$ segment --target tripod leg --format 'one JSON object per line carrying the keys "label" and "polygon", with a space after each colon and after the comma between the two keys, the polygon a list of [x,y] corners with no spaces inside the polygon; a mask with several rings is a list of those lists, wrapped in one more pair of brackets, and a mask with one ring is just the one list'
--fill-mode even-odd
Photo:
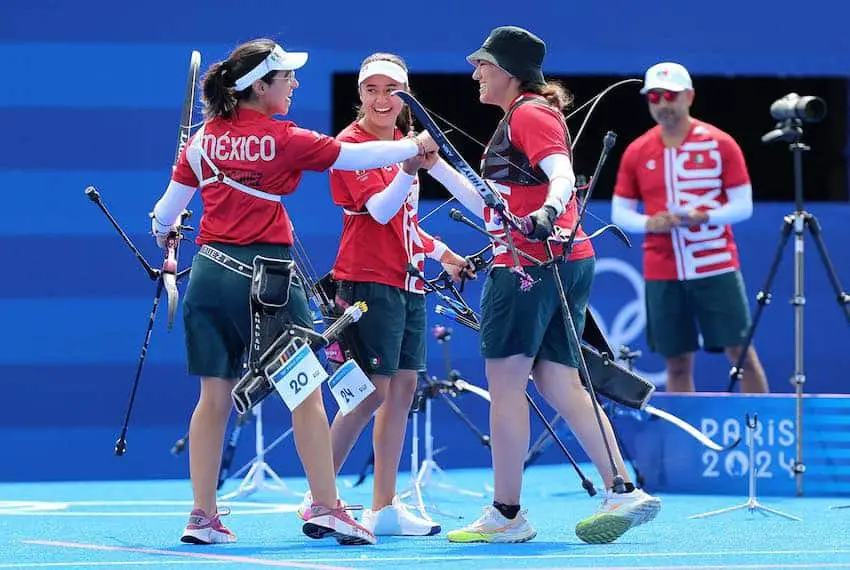
{"label": "tripod leg", "polygon": [[465,425],[479,438],[481,444],[489,448],[490,446],[490,436],[483,433],[474,424],[446,394],[440,391],[438,394],[457,417],[462,420]]}
{"label": "tripod leg", "polygon": [[644,486],[645,480],[637,465],[631,457],[627,450],[622,438],[620,436],[614,419],[615,413],[615,404],[611,402],[608,408],[608,414],[614,436],[617,442],[619,442],[621,451],[624,458],[630,465],[635,474],[635,477],[638,488],[643,488]]}
{"label": "tripod leg", "polygon": [[[550,443],[550,435],[549,431],[544,430],[538,437],[536,441],[531,445],[527,454],[524,464],[524,469],[526,469],[536,461],[539,456],[543,453]],[[553,428],[561,418],[559,414],[556,414],[549,423]]]}
{"label": "tripod leg", "polygon": [[[624,480],[617,467],[608,437],[603,426],[600,409],[585,358],[581,348],[581,341],[570,312],[569,306],[557,262],[554,257],[550,241],[544,241],[545,247],[552,270],[560,304],[560,312],[567,337],[577,347],[579,364],[579,375],[588,390],[597,425],[604,444],[613,473],[613,490],[618,493],[626,492]],[[584,476],[578,466],[573,463],[582,481],[582,486],[590,496],[594,496],[596,492],[591,481]]]}
{"label": "tripod leg", "polygon": [[564,444],[560,439],[552,426],[547,422],[543,413],[531,397],[527,390],[525,394],[529,405],[535,412],[544,425],[546,430],[565,455],[581,480],[583,488],[585,489],[589,496],[593,496],[597,493],[592,483],[584,474],[578,464]]}
{"label": "tripod leg", "polygon": [[125,455],[126,447],[126,435],[128,430],[130,418],[136,395],[141,373],[149,345],[157,311],[163,287],[163,281],[161,277],[157,280],[157,285],[155,295],[143,344],[141,350],[139,360],[133,385],[120,435],[115,446],[115,454],[119,456]]}
{"label": "tripod leg", "polygon": [[740,356],[730,371],[730,379],[727,391],[733,393],[736,383],[740,380],[743,373],[743,364],[748,352],[765,306],[770,302],[771,298],[770,290],[782,258],[782,254],[792,230],[793,224],[793,216],[786,216],[784,220],[779,243],[778,243],[762,289],[756,295],[757,306]]}
{"label": "tripod leg", "polygon": [[362,484],[365,480],[368,475],[372,470],[374,466],[374,449],[370,454],[367,460],[361,469],[358,475],[358,479],[352,484],[352,487],[356,487]]}
{"label": "tripod leg", "polygon": [[843,291],[834,266],[830,258],[822,237],[821,228],[817,219],[814,215],[807,214],[805,218],[806,222],[827,272],[830,281],[836,295],[837,300],[844,312],[846,319],[850,322],[850,295]]}

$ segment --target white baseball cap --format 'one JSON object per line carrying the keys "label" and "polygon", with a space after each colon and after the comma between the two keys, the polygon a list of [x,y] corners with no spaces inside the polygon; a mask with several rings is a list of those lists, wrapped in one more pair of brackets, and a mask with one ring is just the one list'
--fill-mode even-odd
{"label": "white baseball cap", "polygon": [[646,71],[644,85],[640,92],[642,94],[646,94],[649,90],[660,89],[670,91],[679,92],[693,89],[692,80],[686,68],[679,64],[670,62],[664,62],[652,66]]}

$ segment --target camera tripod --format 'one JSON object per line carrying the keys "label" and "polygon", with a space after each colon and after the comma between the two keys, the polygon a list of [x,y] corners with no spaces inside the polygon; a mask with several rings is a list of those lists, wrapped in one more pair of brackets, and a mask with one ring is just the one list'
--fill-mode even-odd
{"label": "camera tripod", "polygon": [[790,302],[794,308],[794,372],[790,380],[795,387],[796,401],[796,456],[792,464],[791,470],[795,477],[798,497],[803,494],[803,475],[806,469],[803,460],[802,396],[806,379],[804,367],[804,309],[806,300],[804,291],[805,233],[807,229],[815,243],[839,304],[843,309],[846,318],[850,323],[850,295],[843,291],[823,240],[820,226],[816,217],[804,209],[801,153],[811,148],[799,140],[802,135],[802,120],[791,118],[780,123],[775,130],[761,138],[766,143],[778,141],[788,142],[793,158],[795,202],[795,210],[784,217],[780,241],[777,247],[763,287],[756,296],[758,305],[741,354],[731,370],[728,392],[734,391],[734,386],[741,378],[746,357],[764,308],[771,300],[770,290],[781,260],[783,251],[793,231],[794,237],[794,292]]}
{"label": "camera tripod", "polygon": [[[411,413],[412,430],[411,439],[411,481],[407,491],[399,495],[402,499],[413,497],[417,509],[424,518],[428,518],[424,489],[431,487],[470,497],[483,498],[484,493],[461,488],[446,482],[447,475],[434,458],[439,451],[434,451],[434,439],[432,431],[431,404],[433,399],[441,398],[448,406],[478,438],[481,444],[489,448],[490,444],[490,437],[482,433],[452,400],[460,391],[456,384],[461,376],[455,370],[450,381],[441,381],[424,373],[420,375],[421,386],[417,391]],[[424,407],[424,459],[419,463],[419,415]],[[429,509],[440,515],[459,518],[459,516],[441,510],[433,503]]]}
{"label": "camera tripod", "polygon": [[[267,448],[265,448],[262,418],[262,403],[258,403],[251,412],[255,421],[255,450],[256,454],[253,460],[247,464],[232,476],[237,477],[247,469],[247,473],[237,489],[218,498],[224,501],[248,496],[262,490],[267,490],[292,496],[302,496],[303,494],[291,490],[265,461],[265,454],[289,436],[293,431],[292,427],[285,432]],[[227,473],[220,473],[219,489],[227,478]],[[242,428],[237,425],[234,430]],[[272,482],[267,482],[267,478]]]}
{"label": "camera tripod", "polygon": [[756,413],[751,417],[746,413],[745,420],[745,424],[747,431],[747,444],[749,449],[747,466],[748,476],[748,486],[749,494],[747,502],[734,506],[718,510],[690,516],[690,519],[705,518],[736,511],[743,509],[747,509],[749,513],[760,512],[764,514],[771,514],[785,518],[790,520],[801,521],[801,518],[761,505],[756,497],[756,474],[758,469],[755,460],[755,431],[758,424],[758,418]]}

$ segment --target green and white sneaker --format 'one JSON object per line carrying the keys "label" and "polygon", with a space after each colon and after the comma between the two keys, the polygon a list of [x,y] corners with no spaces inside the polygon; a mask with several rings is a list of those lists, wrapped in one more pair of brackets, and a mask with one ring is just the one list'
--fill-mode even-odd
{"label": "green and white sneaker", "polygon": [[604,499],[595,514],[579,522],[575,530],[577,536],[586,543],[595,544],[601,544],[613,542],[630,529],[650,521],[656,517],[661,508],[661,500],[646,493],[638,488],[628,493],[618,494],[606,489]]}
{"label": "green and white sneaker", "polygon": [[537,532],[531,525],[525,517],[525,510],[519,512],[514,519],[506,519],[492,504],[484,508],[484,513],[478,520],[463,528],[448,532],[447,537],[450,542],[459,543],[518,543],[530,541],[536,536]]}

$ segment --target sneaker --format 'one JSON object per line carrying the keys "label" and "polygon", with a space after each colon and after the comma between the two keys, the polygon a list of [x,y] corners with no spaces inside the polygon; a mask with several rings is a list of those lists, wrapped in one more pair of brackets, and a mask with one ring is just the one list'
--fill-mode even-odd
{"label": "sneaker", "polygon": [[604,499],[595,514],[578,523],[575,531],[578,538],[587,543],[594,544],[612,543],[630,529],[650,521],[656,517],[661,508],[661,500],[646,493],[638,488],[631,492],[618,494],[606,489]]}
{"label": "sneaker", "polygon": [[[301,502],[296,511],[297,516],[302,520],[306,520],[305,518],[305,514],[311,507],[313,503],[312,493],[308,490],[305,494]],[[347,506],[347,502],[341,501],[343,507]],[[338,501],[339,499],[339,493],[337,492]]]}
{"label": "sneaker", "polygon": [[431,536],[437,534],[441,531],[441,526],[430,519],[422,518],[411,512],[408,506],[401,502],[397,495],[392,499],[392,504],[377,511],[366,509],[362,516],[362,525],[378,536]]}
{"label": "sneaker", "polygon": [[304,496],[296,511],[297,516],[303,521],[305,520],[305,513],[311,509],[312,503],[312,493],[308,490],[304,495]]}
{"label": "sneaker", "polygon": [[190,513],[189,521],[180,540],[185,543],[202,545],[236,542],[236,536],[226,527],[221,522],[220,517],[230,514],[230,510],[226,508],[218,512],[213,517],[208,516],[203,510],[195,509]]}
{"label": "sneaker", "polygon": [[520,511],[514,519],[506,519],[492,504],[484,508],[484,513],[478,520],[463,528],[446,533],[450,542],[465,543],[485,542],[492,543],[517,543],[530,541],[536,536],[537,532],[525,518],[526,510]]}
{"label": "sneaker", "polygon": [[356,521],[348,514],[347,510],[361,508],[357,507],[345,506],[338,499],[336,508],[332,509],[321,505],[313,504],[304,514],[305,523],[302,528],[304,534],[313,539],[320,539],[328,537],[334,537],[340,545],[357,545],[376,544],[377,540],[374,534]]}

